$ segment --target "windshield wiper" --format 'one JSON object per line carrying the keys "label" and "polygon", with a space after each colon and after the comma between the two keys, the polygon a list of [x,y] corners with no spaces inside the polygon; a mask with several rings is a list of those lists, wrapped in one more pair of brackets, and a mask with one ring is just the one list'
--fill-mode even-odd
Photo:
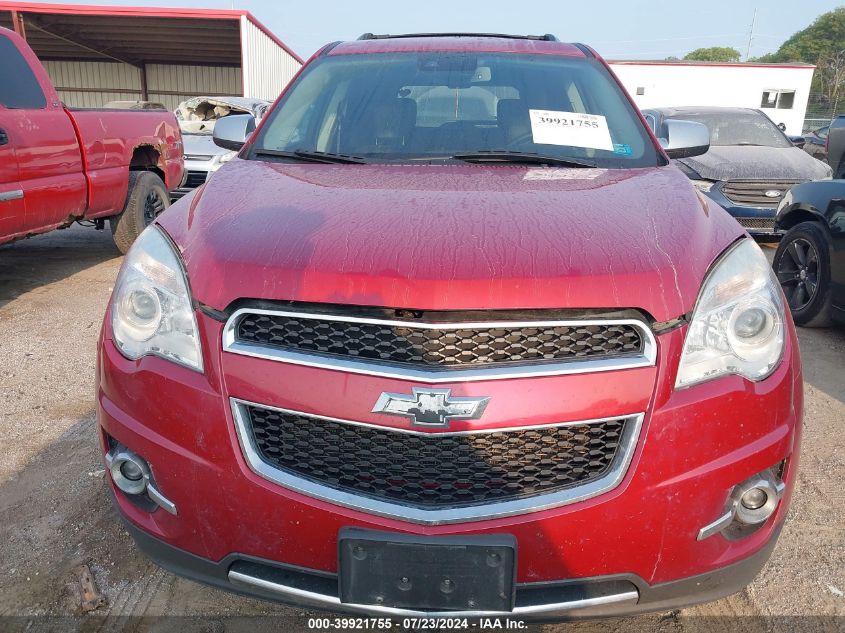
{"label": "windshield wiper", "polygon": [[327,152],[303,150],[295,150],[291,151],[267,149],[256,149],[253,153],[257,156],[265,156],[285,158],[317,163],[346,164],[365,164],[366,160],[361,157],[351,155],[339,154]]}
{"label": "windshield wiper", "polygon": [[596,162],[585,159],[568,158],[542,155],[530,152],[499,150],[490,150],[457,154],[452,156],[452,159],[470,162],[497,162],[552,165],[556,166],[592,168],[596,167]]}

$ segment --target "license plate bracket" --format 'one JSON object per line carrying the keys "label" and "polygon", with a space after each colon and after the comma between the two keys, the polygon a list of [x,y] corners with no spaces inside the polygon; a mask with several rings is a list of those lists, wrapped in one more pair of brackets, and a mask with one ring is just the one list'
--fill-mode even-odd
{"label": "license plate bracket", "polygon": [[344,527],[339,533],[339,596],[342,603],[358,604],[426,611],[487,611],[508,612],[513,609],[515,594],[516,538],[506,534],[434,537],[382,532]]}

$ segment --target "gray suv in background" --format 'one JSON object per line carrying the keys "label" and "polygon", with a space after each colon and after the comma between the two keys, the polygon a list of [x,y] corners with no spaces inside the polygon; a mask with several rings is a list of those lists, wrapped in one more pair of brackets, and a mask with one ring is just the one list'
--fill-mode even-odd
{"label": "gray suv in background", "polygon": [[676,159],[676,164],[693,182],[696,188],[722,206],[751,234],[759,239],[779,239],[780,233],[775,226],[775,212],[780,202],[791,187],[802,182],[831,178],[831,168],[800,149],[762,112],[754,109],[711,107],[646,108],[642,112],[657,137],[663,139],[667,120],[695,121],[707,125],[712,136],[709,152],[699,156]]}
{"label": "gray suv in background", "polygon": [[233,115],[251,115],[257,123],[264,115],[271,102],[263,100],[233,96],[193,97],[183,102],[177,107],[175,114],[180,126],[183,139],[186,176],[183,185],[171,193],[172,200],[179,199],[201,185],[226,162],[235,156],[236,152],[219,147],[213,142],[213,134],[215,123],[222,118]]}

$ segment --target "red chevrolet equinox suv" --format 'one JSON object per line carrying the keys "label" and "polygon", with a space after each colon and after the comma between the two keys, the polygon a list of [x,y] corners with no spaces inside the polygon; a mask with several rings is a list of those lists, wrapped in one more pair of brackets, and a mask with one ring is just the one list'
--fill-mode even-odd
{"label": "red chevrolet equinox suv", "polygon": [[368,36],[327,45],[309,61],[254,131],[251,117],[231,116],[216,122],[216,144],[241,150],[210,181],[157,218],[125,256],[100,339],[97,394],[100,438],[116,506],[139,548],[165,569],[218,587],[312,609],[390,618],[500,615],[539,620],[617,615],[674,608],[730,595],[752,581],[772,551],[787,513],[797,462],[802,416],[802,377],[795,333],[780,290],[761,250],[726,212],[698,192],[669,159],[706,152],[710,134],[699,123],[671,121],[654,136],[606,63],[585,45],[561,43],[552,36],[448,35]]}

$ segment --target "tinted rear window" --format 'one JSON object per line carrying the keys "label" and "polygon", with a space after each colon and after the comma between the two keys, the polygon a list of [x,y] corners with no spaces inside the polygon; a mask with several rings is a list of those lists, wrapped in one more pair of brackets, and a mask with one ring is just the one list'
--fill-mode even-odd
{"label": "tinted rear window", "polygon": [[19,109],[42,109],[46,107],[46,101],[45,96],[37,80],[28,64],[19,51],[9,38],[0,35],[0,99],[0,104],[8,108]]}

